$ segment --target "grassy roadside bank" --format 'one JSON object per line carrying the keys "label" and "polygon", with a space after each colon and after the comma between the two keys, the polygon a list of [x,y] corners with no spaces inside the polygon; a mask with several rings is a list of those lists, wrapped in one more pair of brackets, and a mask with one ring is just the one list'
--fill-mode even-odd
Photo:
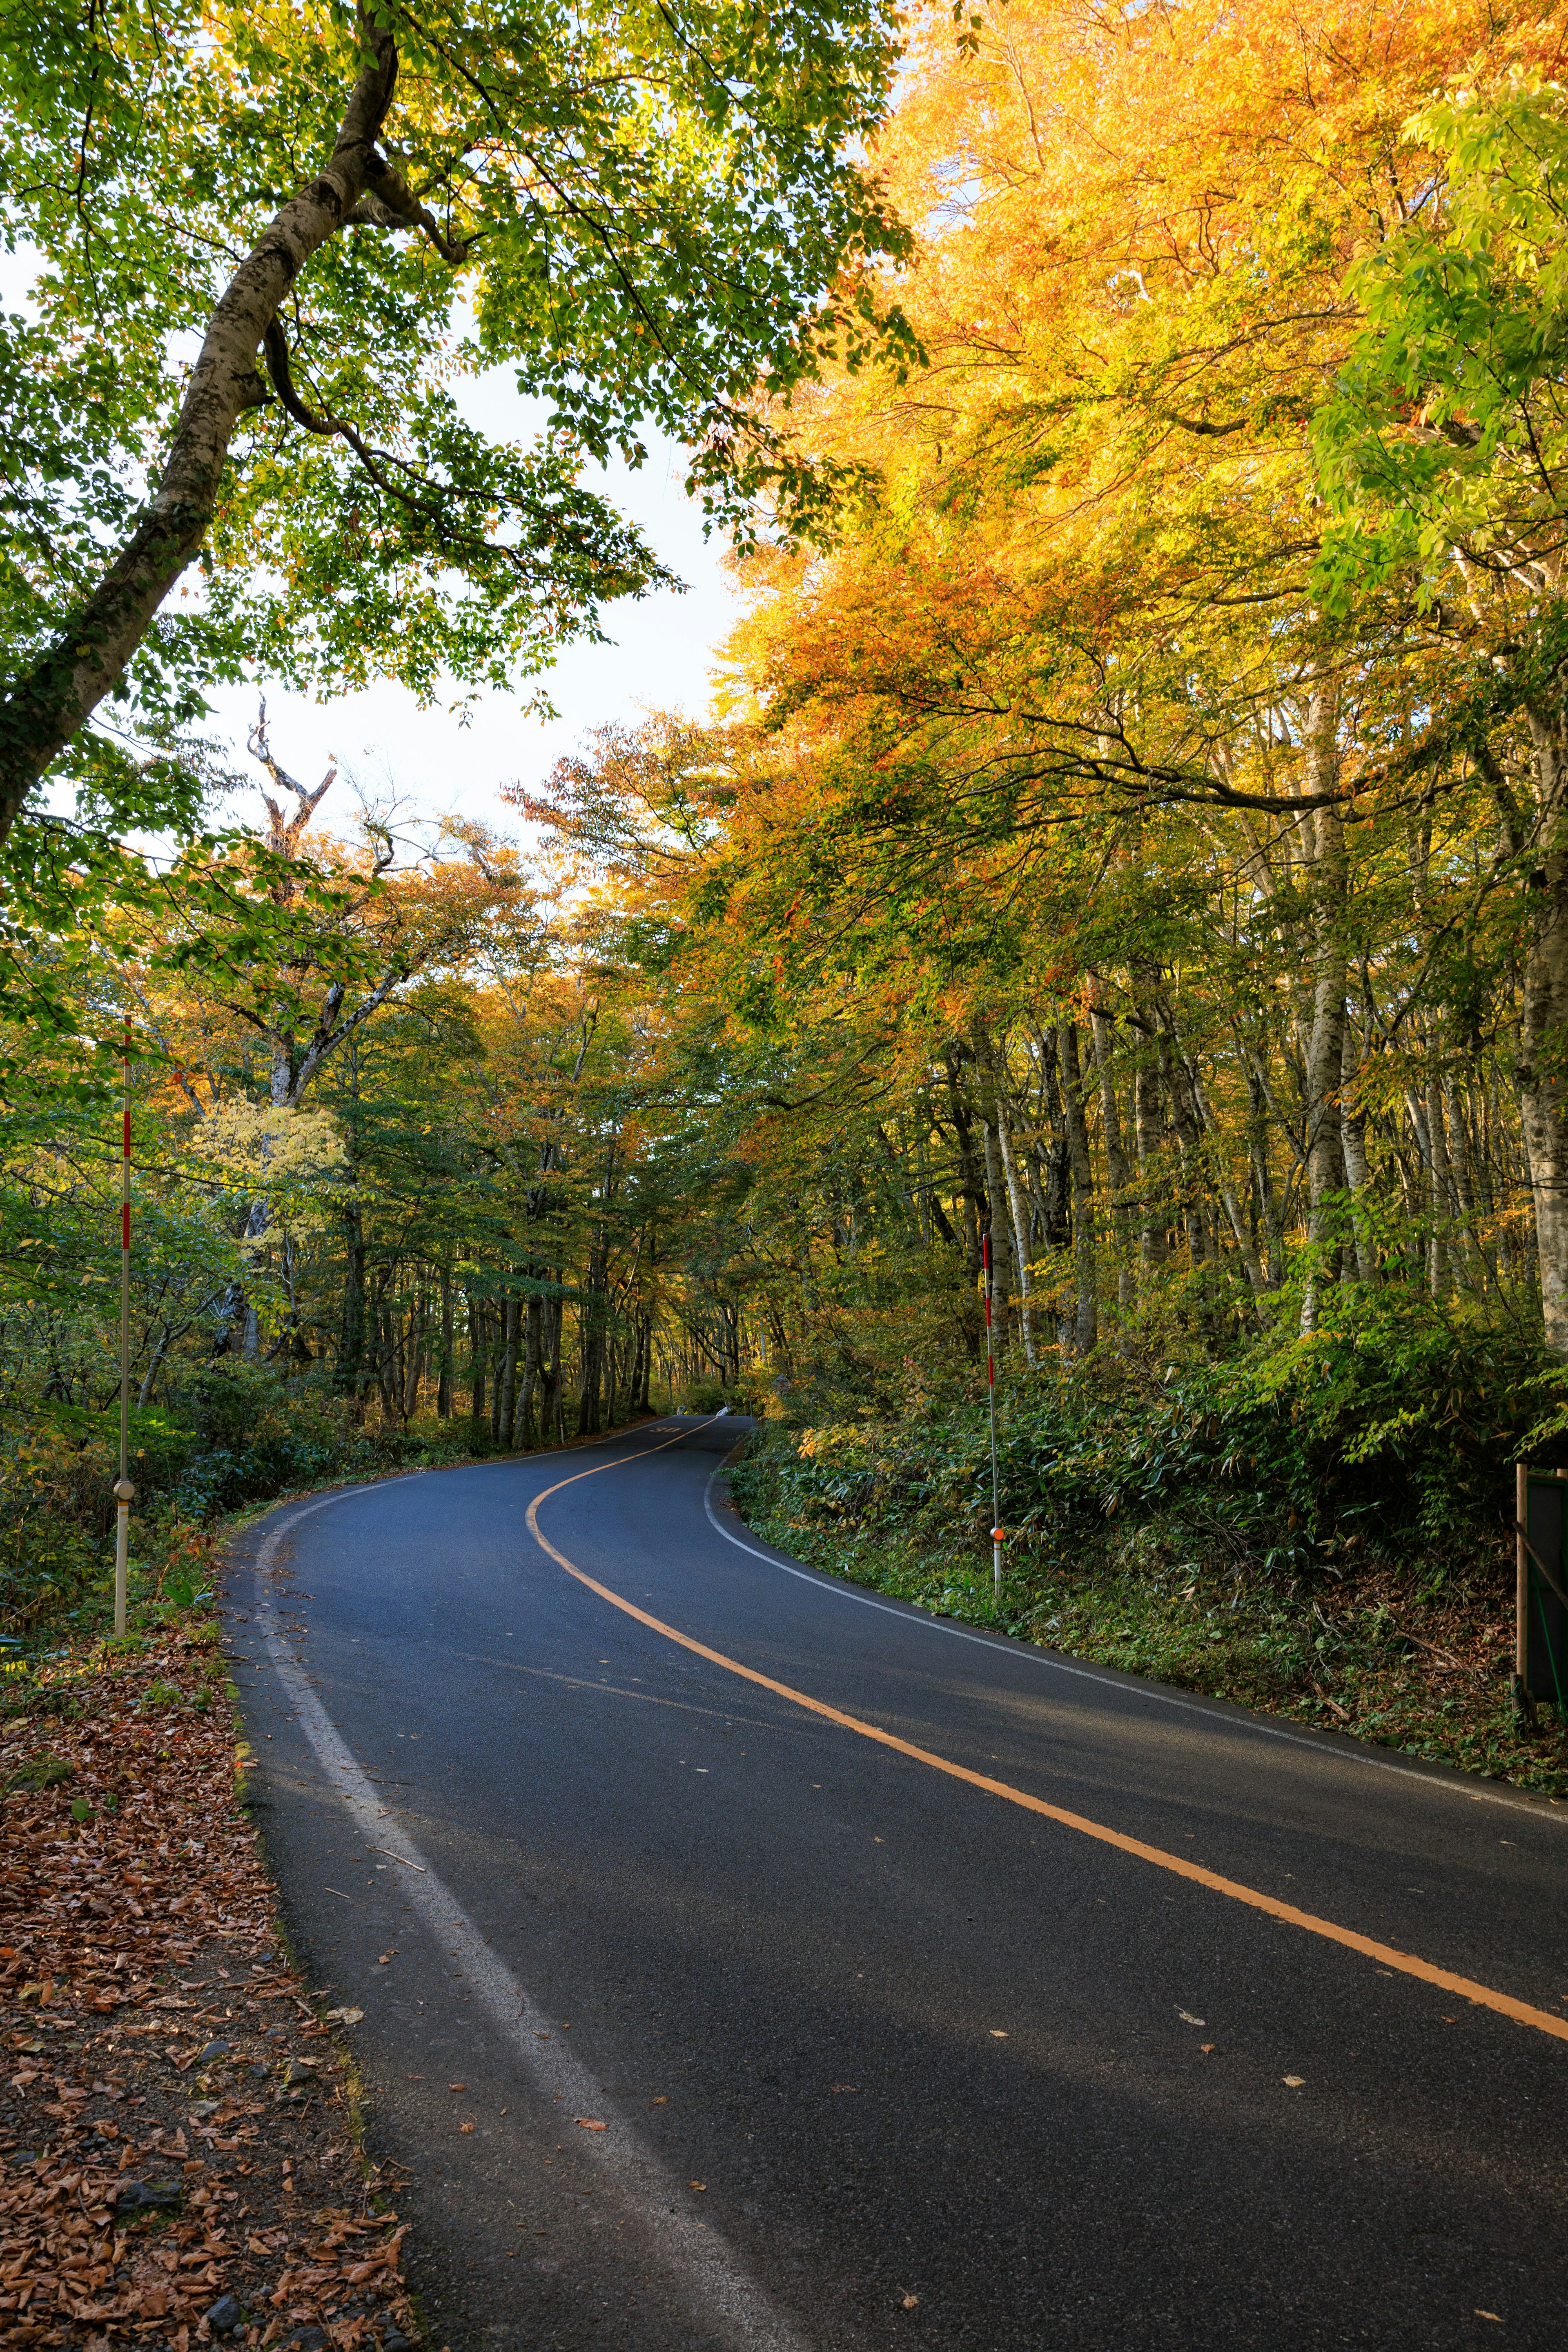
{"label": "grassy roadside bank", "polygon": [[794,1431],[768,1423],[731,1477],[742,1515],[760,1535],[816,1567],[956,1619],[1202,1694],[1317,1724],[1568,1802],[1568,1742],[1553,1714],[1542,1708],[1532,1726],[1515,1721],[1511,1708],[1513,1574],[1511,1549],[1500,1534],[1430,1546],[1424,1560],[1393,1562],[1343,1549],[1316,1573],[1252,1573],[1200,1511],[1178,1508],[1054,1540],[1048,1525],[1026,1528],[1009,1541],[1001,1603],[994,1598],[989,1540],[972,1496],[945,1503],[935,1470],[918,1495],[890,1474],[879,1437],[861,1428]]}

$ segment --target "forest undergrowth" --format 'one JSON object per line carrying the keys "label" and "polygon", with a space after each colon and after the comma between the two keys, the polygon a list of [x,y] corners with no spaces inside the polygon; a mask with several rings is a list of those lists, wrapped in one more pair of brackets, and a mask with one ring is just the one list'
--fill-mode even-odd
{"label": "forest undergrowth", "polygon": [[998,1458],[1005,1569],[999,1600],[992,1577],[988,1418],[982,1373],[942,1396],[924,1389],[913,1367],[903,1409],[873,1420],[835,1382],[822,1381],[763,1425],[731,1480],[736,1503],[757,1532],[815,1566],[951,1617],[1177,1686],[1334,1729],[1568,1801],[1568,1737],[1558,1708],[1541,1704],[1529,1722],[1514,1715],[1513,1463],[1524,1444],[1538,1462],[1563,1450],[1554,1411],[1560,1377],[1535,1344],[1505,1329],[1476,1327],[1410,1301],[1373,1310],[1349,1301],[1315,1333],[1261,1341],[1219,1361],[1162,1365],[1105,1356],[1063,1371],[1009,1365],[998,1391]]}
{"label": "forest undergrowth", "polygon": [[[130,1467],[138,1496],[132,1508],[129,1593],[132,1627],[164,1604],[189,1607],[210,1587],[219,1543],[246,1516],[293,1495],[423,1468],[447,1467],[525,1448],[497,1447],[486,1425],[467,1415],[422,1414],[405,1423],[372,1417],[312,1381],[232,1360],[191,1370],[163,1406],[131,1414]],[[0,1654],[28,1656],[57,1643],[90,1643],[112,1619],[113,1507],[110,1490],[117,1468],[118,1425],[113,1413],[44,1405],[0,1433]]]}

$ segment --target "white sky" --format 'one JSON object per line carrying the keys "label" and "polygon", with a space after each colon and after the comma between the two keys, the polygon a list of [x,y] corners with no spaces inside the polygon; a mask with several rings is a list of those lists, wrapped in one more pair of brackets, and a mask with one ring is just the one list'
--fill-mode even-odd
{"label": "white sky", "polygon": [[[440,704],[422,711],[409,693],[388,684],[321,704],[270,685],[214,688],[206,734],[230,749],[236,769],[261,777],[244,750],[261,691],[266,691],[273,755],[298,781],[312,788],[333,761],[379,800],[395,793],[407,814],[462,814],[516,835],[523,822],[499,796],[512,781],[537,787],[593,728],[616,719],[635,722],[644,709],[667,709],[698,719],[707,714],[714,655],[741,615],[742,601],[725,564],[723,541],[704,538],[700,510],[683,494],[684,451],[645,428],[648,457],[635,474],[619,465],[586,478],[639,526],[657,555],[687,588],[607,605],[601,618],[611,643],[576,646],[530,687],[543,693],[560,715],[549,722],[521,714],[523,698],[482,694],[469,708],[466,723]],[[547,405],[519,395],[510,371],[500,367],[453,389],[463,414],[497,441],[531,441],[548,415]],[[0,257],[0,299],[28,311],[35,258],[26,247]],[[322,824],[346,830],[353,797],[340,786],[322,807]],[[261,806],[246,793],[223,813],[243,822],[261,819]]]}
{"label": "white sky", "polygon": [[[720,541],[704,539],[700,510],[683,493],[684,452],[645,431],[650,457],[635,474],[621,467],[591,480],[640,526],[658,556],[688,584],[686,594],[668,592],[607,605],[602,619],[612,643],[573,646],[537,683],[560,714],[551,722],[522,715],[521,700],[486,693],[474,703],[466,724],[440,706],[422,710],[408,692],[386,684],[323,703],[266,688],[273,755],[299,782],[313,787],[334,759],[379,799],[391,788],[412,812],[428,816],[455,812],[516,835],[523,821],[500,800],[500,787],[515,780],[535,788],[592,728],[615,720],[635,721],[643,709],[662,707],[698,719],[707,714],[713,655],[740,616],[741,604]],[[461,405],[497,439],[530,438],[540,413],[499,370],[471,388]],[[244,756],[245,738],[256,716],[257,688],[216,690],[210,733],[232,745],[236,766],[260,774]],[[321,813],[323,824],[344,823],[351,803],[335,790]],[[243,819],[250,814],[242,798],[231,812]]]}

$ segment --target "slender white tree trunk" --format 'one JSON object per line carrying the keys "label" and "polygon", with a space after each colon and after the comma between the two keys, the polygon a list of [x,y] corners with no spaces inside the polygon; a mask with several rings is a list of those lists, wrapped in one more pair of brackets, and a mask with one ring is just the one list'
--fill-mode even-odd
{"label": "slender white tree trunk", "polygon": [[1528,929],[1522,985],[1519,1098],[1534,1205],[1545,1337],[1553,1351],[1568,1356],[1568,748],[1561,730],[1532,717],[1539,829],[1538,866],[1530,877]]}
{"label": "slender white tree trunk", "polygon": [[[1340,1108],[1348,970],[1346,931],[1347,866],[1342,816],[1337,803],[1327,797],[1338,783],[1337,690],[1331,682],[1317,686],[1309,703],[1306,726],[1306,768],[1309,791],[1325,796],[1301,823],[1310,841],[1316,898],[1310,1029],[1306,1043],[1306,1160],[1309,1208],[1308,1239],[1315,1254],[1325,1248],[1332,1226],[1332,1197],[1344,1192],[1345,1173]],[[1301,1311],[1301,1329],[1311,1330],[1317,1322],[1321,1268],[1315,1261],[1310,1272]]]}

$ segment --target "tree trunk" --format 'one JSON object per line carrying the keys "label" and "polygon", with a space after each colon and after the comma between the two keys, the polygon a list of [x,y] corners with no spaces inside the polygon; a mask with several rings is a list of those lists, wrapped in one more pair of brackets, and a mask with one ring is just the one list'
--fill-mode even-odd
{"label": "tree trunk", "polygon": [[1352,1023],[1347,1018],[1343,1026],[1340,1115],[1342,1139],[1347,1185],[1352,1196],[1357,1276],[1364,1284],[1374,1284],[1378,1277],[1376,1252],[1368,1210],[1370,1173],[1365,1147],[1365,1111],[1359,1089],[1361,1045]]}
{"label": "tree trunk", "polygon": [[543,1321],[549,1364],[548,1381],[544,1382],[549,1406],[541,1414],[542,1435],[547,1443],[552,1432],[557,1443],[565,1442],[563,1364],[562,1358],[564,1297],[561,1281],[562,1269],[557,1268],[554,1295],[546,1302]]}
{"label": "tree trunk", "polygon": [[1488,1208],[1486,1178],[1464,1089],[1451,1075],[1445,1077],[1444,1093],[1451,1150],[1451,1171],[1459,1206],[1462,1244],[1469,1286],[1479,1297],[1495,1272],[1487,1238]]}
{"label": "tree trunk", "polygon": [[151,1402],[155,1381],[173,1333],[172,1321],[164,1319],[159,1338],[152,1352],[146,1371],[139,1389],[136,1401],[138,1410],[145,1409]]}
{"label": "tree trunk", "polygon": [[601,1391],[605,1343],[605,1284],[607,1246],[602,1240],[590,1252],[587,1276],[579,1305],[579,1335],[581,1360],[581,1381],[577,1423],[577,1435],[597,1433],[601,1427]]}
{"label": "tree trunk", "polygon": [[365,1255],[361,1212],[356,1204],[343,1213],[347,1242],[345,1277],[335,1385],[340,1395],[357,1399],[363,1395],[365,1334]]}
{"label": "tree trunk", "polygon": [[440,1358],[438,1370],[437,1411],[439,1419],[448,1419],[453,1415],[451,1370],[454,1345],[452,1283],[450,1266],[444,1266],[441,1275]]}
{"label": "tree trunk", "polygon": [[536,1290],[529,1296],[524,1322],[523,1370],[520,1398],[514,1419],[514,1431],[524,1444],[531,1442],[533,1434],[533,1410],[539,1378],[542,1320],[541,1312],[542,1302]]}
{"label": "tree trunk", "polygon": [[405,1372],[401,1402],[401,1416],[405,1426],[416,1417],[425,1363],[425,1298],[416,1293],[410,1313]]}
{"label": "tree trunk", "polygon": [[470,1344],[470,1417],[475,1423],[482,1423],[485,1412],[486,1363],[484,1335],[484,1310],[477,1301],[470,1299],[468,1309]]}
{"label": "tree trunk", "polygon": [[1119,1311],[1125,1318],[1135,1303],[1134,1274],[1128,1255],[1126,1196],[1131,1175],[1121,1126],[1113,1066],[1111,1025],[1109,1014],[1097,1002],[1091,1005],[1090,1023],[1100,1098],[1102,1133],[1111,1199],[1111,1215],[1116,1251]]}
{"label": "tree trunk", "polygon": [[1191,1085],[1169,1007],[1160,1005],[1158,1040],[1162,1073],[1176,1139],[1182,1171],[1183,1210],[1190,1262],[1194,1271],[1208,1255],[1203,1197],[1205,1190],[1202,1125],[1193,1097]]}
{"label": "tree trunk", "polygon": [[980,1223],[983,1202],[983,1185],[973,1150],[973,1128],[959,1081],[959,1066],[956,1049],[951,1045],[943,1050],[948,1101],[957,1145],[959,1184],[963,1204],[965,1268],[972,1287],[978,1282],[981,1271]]}
{"label": "tree trunk", "polygon": [[508,1450],[513,1445],[515,1438],[516,1382],[520,1330],[520,1301],[516,1293],[507,1295],[504,1304],[504,1349],[500,1375],[499,1443]]}
{"label": "tree trunk", "polygon": [[[238,1338],[240,1353],[247,1362],[256,1362],[260,1349],[258,1315],[247,1290],[241,1293],[237,1302],[239,1312]],[[269,1203],[265,1197],[257,1197],[249,1205],[243,1241],[247,1272],[258,1263],[258,1245],[269,1223]],[[263,1165],[268,1156],[267,1141],[264,1138],[262,1148]]]}
{"label": "tree trunk", "polygon": [[982,1118],[982,1130],[987,1182],[987,1224],[992,1257],[993,1318],[996,1349],[1000,1351],[1006,1346],[1010,1325],[1010,1307],[1015,1293],[1005,1190],[994,1127],[989,1118]]}
{"label": "tree trunk", "polygon": [[1428,1074],[1425,1104],[1429,1173],[1429,1209],[1432,1223],[1428,1252],[1429,1294],[1436,1300],[1447,1293],[1449,1236],[1446,1230],[1452,1223],[1452,1205],[1446,1130],[1440,1084],[1435,1073]]}
{"label": "tree trunk", "polygon": [[378,1307],[376,1318],[378,1348],[377,1380],[384,1422],[391,1423],[397,1415],[396,1356],[390,1308],[384,1304]]}
{"label": "tree trunk", "polygon": [[1163,1262],[1165,1255],[1164,1119],[1157,1063],[1158,1055],[1154,1021],[1139,1005],[1139,1024],[1142,1034],[1133,1085],[1135,1149],[1139,1169],[1140,1214],[1139,1258],[1146,1273],[1154,1272]]}
{"label": "tree trunk", "polygon": [[367,8],[355,20],[363,62],[330,157],[314,177],[280,209],[230,280],[212,315],[192,372],[158,487],[128,541],[63,631],[6,696],[0,709],[0,843],[6,837],[27,794],[121,677],[168,593],[204,542],[237,418],[267,395],[256,372],[257,355],[280,306],[313,254],[341,228],[376,173],[375,143],[395,89],[398,57],[392,34],[378,27]]}
{"label": "tree trunk", "polygon": [[[1345,1190],[1345,1171],[1340,1108],[1349,955],[1345,931],[1348,873],[1342,814],[1338,803],[1326,799],[1299,822],[1309,839],[1315,888],[1311,1024],[1306,1045],[1305,1096],[1306,1168],[1309,1200],[1308,1240],[1311,1253],[1300,1323],[1303,1332],[1316,1328],[1320,1284],[1335,1271],[1326,1262],[1333,1220],[1333,1197]],[[1309,704],[1305,732],[1308,789],[1327,795],[1338,782],[1337,690],[1330,684],[1316,688]]]}
{"label": "tree trunk", "polygon": [[1057,1034],[1073,1193],[1073,1243],[1076,1285],[1075,1353],[1081,1359],[1092,1349],[1098,1339],[1094,1172],[1083,1102],[1083,1086],[1076,1025],[1068,1020],[1060,1023]]}
{"label": "tree trunk", "polygon": [[[1254,1298],[1261,1295],[1266,1286],[1253,1231],[1226,1170],[1223,1156],[1223,1137],[1194,1065],[1184,1061],[1194,1105],[1209,1147],[1215,1178]],[[1213,1251],[1217,1260],[1219,1254],[1217,1232]]]}
{"label": "tree trunk", "polygon": [[1546,1341],[1556,1353],[1568,1356],[1568,833],[1564,806],[1564,749],[1554,742],[1537,746],[1544,819],[1540,870],[1531,879],[1523,975],[1519,1066],[1519,1097],[1532,1197]]}
{"label": "tree trunk", "polygon": [[1267,1249],[1267,1280],[1268,1288],[1279,1291],[1284,1281],[1284,1241],[1281,1212],[1273,1183],[1268,1150],[1269,1105],[1253,1055],[1245,1056],[1249,1107],[1248,1148],[1260,1228]]}
{"label": "tree trunk", "polygon": [[984,1155],[988,1226],[992,1260],[994,1329],[998,1350],[1005,1346],[1009,1335],[1011,1309],[1018,1289],[1010,1235],[1011,1221],[1006,1183],[997,1130],[997,1087],[994,1051],[984,1026],[977,1022],[972,1034],[971,1049],[979,1083],[979,1108]]}
{"label": "tree trunk", "polygon": [[1018,1177],[1001,1078],[1000,1058],[994,1050],[992,1062],[998,1145],[1010,1215],[1011,1234],[1018,1273],[1021,1324],[1026,1360],[1032,1368],[1037,1363],[1033,1308],[1033,1281],[1028,1209]]}

